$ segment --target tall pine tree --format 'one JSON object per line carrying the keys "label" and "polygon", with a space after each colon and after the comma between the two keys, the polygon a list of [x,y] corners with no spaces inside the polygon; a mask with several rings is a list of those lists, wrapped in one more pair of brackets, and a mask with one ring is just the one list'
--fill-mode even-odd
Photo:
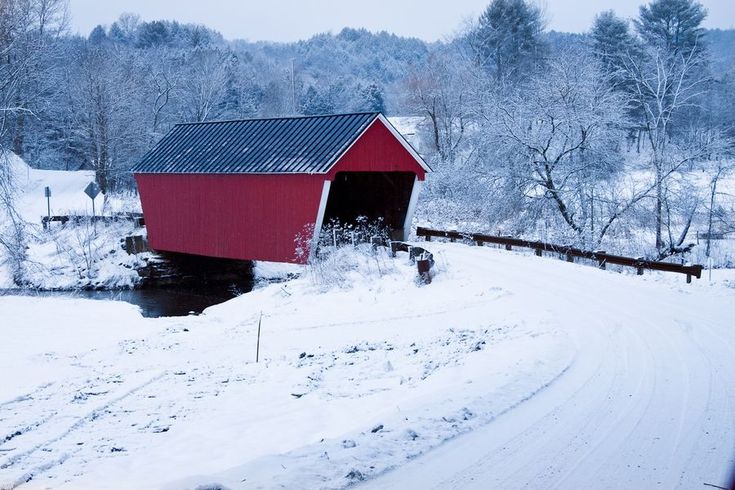
{"label": "tall pine tree", "polygon": [[530,73],[541,61],[546,50],[546,46],[542,36],[544,29],[544,20],[540,9],[525,0],[493,0],[480,17],[478,26],[471,36],[471,42],[479,64],[493,74],[498,81],[515,81]]}
{"label": "tall pine tree", "polygon": [[706,16],[706,11],[702,5],[692,0],[654,0],[648,5],[640,6],[639,18],[633,21],[640,36],[647,45],[652,46],[671,54],[678,54],[688,57],[694,50],[701,49],[703,30],[701,24]]}

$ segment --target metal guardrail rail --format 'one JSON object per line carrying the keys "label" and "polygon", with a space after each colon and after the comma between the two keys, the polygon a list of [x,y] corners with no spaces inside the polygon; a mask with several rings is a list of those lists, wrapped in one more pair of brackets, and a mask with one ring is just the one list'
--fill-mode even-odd
{"label": "metal guardrail rail", "polygon": [[428,242],[433,238],[446,238],[452,241],[461,240],[474,241],[478,246],[487,243],[502,245],[509,251],[514,247],[533,249],[538,257],[544,252],[556,253],[566,257],[567,261],[573,262],[575,258],[582,258],[597,261],[600,268],[605,268],[606,264],[612,264],[636,268],[638,274],[642,276],[644,269],[686,274],[687,278],[687,283],[691,283],[691,277],[701,278],[703,265],[683,265],[657,261],[647,260],[643,258],[634,258],[610,254],[603,251],[588,251],[568,246],[563,246],[537,241],[532,241],[513,238],[509,236],[496,236],[481,234],[438,230],[418,227],[416,233],[418,237],[424,237]]}

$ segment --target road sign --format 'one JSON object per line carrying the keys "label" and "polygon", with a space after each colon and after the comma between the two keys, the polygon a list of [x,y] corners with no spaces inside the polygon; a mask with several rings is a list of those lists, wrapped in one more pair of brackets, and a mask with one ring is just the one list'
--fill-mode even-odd
{"label": "road sign", "polygon": [[94,182],[90,182],[84,190],[85,193],[93,200],[99,195],[100,191],[100,189],[98,185]]}
{"label": "road sign", "polygon": [[44,195],[46,198],[50,198],[51,196],[51,191],[50,187],[46,186],[44,189]]}

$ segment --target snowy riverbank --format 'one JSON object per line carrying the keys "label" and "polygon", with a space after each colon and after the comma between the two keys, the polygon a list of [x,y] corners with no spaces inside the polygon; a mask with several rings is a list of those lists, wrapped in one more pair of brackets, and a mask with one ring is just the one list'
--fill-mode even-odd
{"label": "snowy riverbank", "polygon": [[[457,244],[431,243],[439,271],[431,286],[417,286],[414,269],[403,255],[367,275],[370,263],[347,273],[353,286],[331,287],[322,278],[309,274],[283,284],[272,284],[191,317],[143,319],[133,307],[119,303],[1,297],[3,347],[0,372],[9,373],[0,384],[0,415],[5,433],[0,435],[0,489],[27,481],[44,487],[95,488],[190,488],[218,483],[228,488],[269,488],[273,487],[338,488],[366,480],[406,463],[462,433],[497,426],[543,394],[568,411],[555,387],[569,389],[595,371],[595,362],[630,351],[632,366],[616,363],[617,369],[643,372],[656,366],[635,361],[639,350],[667,348],[666,344],[642,346],[630,330],[670,335],[694,335],[697,342],[710,346],[700,327],[718,333],[719,349],[732,348],[735,289],[696,282],[691,288],[680,281],[622,275],[558,261]],[[659,379],[660,413],[665,426],[650,427],[664,435],[671,424],[688,428],[679,451],[688,454],[701,444],[709,444],[708,463],[699,469],[695,455],[687,468],[695,477],[717,482],[731,459],[733,420],[717,400],[682,410],[676,386],[681,381],[729,396],[735,395],[729,380],[735,361],[723,353],[695,378]],[[630,392],[648,394],[646,382],[635,391],[599,389],[572,415],[581,421],[595,410],[627,401]],[[632,304],[646,296],[649,307],[619,319],[620,304]],[[628,482],[649,478],[651,469],[647,466],[620,475]],[[256,331],[262,311],[260,362],[255,364]],[[684,467],[658,467],[661,478]],[[705,427],[696,423],[700,414],[711,418]],[[663,304],[676,304],[676,312],[656,308]]]}
{"label": "snowy riverbank", "polygon": [[[57,222],[52,223],[49,230],[44,230],[40,220],[50,212],[44,193],[45,186],[51,189],[50,215],[92,215],[92,200],[82,191],[94,178],[93,171],[57,171],[33,169],[15,155],[8,154],[6,163],[11,173],[14,191],[13,205],[21,222],[16,229],[9,232],[10,221],[4,215],[0,233],[19,232],[14,240],[25,253],[19,254],[0,247],[0,289],[16,288],[20,287],[45,290],[104,289],[131,288],[140,281],[136,269],[146,260],[146,255],[128,256],[121,247],[121,239],[131,234],[144,232],[127,222],[108,224],[99,223],[95,226],[87,222],[63,227]],[[117,196],[106,199],[100,194],[95,200],[96,214],[109,214],[115,212],[140,211],[136,196]]]}

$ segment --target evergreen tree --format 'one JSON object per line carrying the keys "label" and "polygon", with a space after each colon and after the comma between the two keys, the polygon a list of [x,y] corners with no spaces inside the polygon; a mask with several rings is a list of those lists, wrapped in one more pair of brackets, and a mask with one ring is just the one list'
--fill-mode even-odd
{"label": "evergreen tree", "polygon": [[605,73],[617,79],[620,79],[620,72],[624,66],[627,58],[637,56],[636,40],[630,32],[628,22],[616,16],[613,11],[606,11],[596,17],[592,30],[593,51],[596,57],[600,60]]}
{"label": "evergreen tree", "polygon": [[376,83],[372,83],[364,87],[359,90],[356,110],[368,112],[385,112],[385,104],[382,90]]}
{"label": "evergreen tree", "polygon": [[670,54],[680,54],[687,57],[696,49],[701,49],[703,31],[701,24],[706,16],[706,11],[702,5],[692,0],[654,0],[648,5],[640,6],[639,19],[634,20],[636,29],[645,43]]}
{"label": "evergreen tree", "polygon": [[153,21],[140,24],[138,31],[138,36],[137,45],[142,48],[146,48],[165,45],[169,42],[170,38],[169,29],[164,21]]}
{"label": "evergreen tree", "polygon": [[471,41],[478,63],[494,75],[497,80],[517,80],[528,74],[543,58],[546,46],[543,39],[544,23],[541,10],[525,0],[493,0],[480,17],[477,29],[471,36]]}
{"label": "evergreen tree", "polygon": [[334,112],[334,104],[328,92],[318,90],[313,86],[310,85],[303,97],[301,105],[301,112],[305,115],[314,115],[329,114]]}
{"label": "evergreen tree", "polygon": [[101,25],[97,25],[91,32],[88,39],[90,43],[94,45],[98,45],[102,44],[107,41],[108,37],[104,29]]}

